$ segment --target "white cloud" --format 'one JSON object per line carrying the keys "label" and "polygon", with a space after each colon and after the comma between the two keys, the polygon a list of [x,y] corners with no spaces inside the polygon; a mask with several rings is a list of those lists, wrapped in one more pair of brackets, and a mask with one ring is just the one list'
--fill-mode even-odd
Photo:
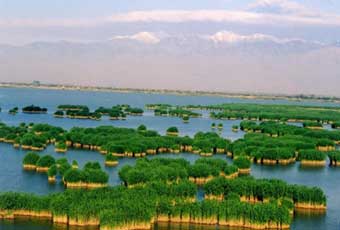
{"label": "white cloud", "polygon": [[185,10],[154,10],[150,11],[134,11],[126,13],[111,15],[113,16],[108,17],[108,21],[115,22],[159,22],[178,23],[192,21],[207,21],[222,22],[226,21],[233,22],[233,21],[238,22],[247,21],[256,19],[258,15],[250,12],[240,11],[214,10],[191,10],[193,11]]}
{"label": "white cloud", "polygon": [[216,43],[231,43],[246,42],[250,42],[269,41],[277,41],[277,38],[274,37],[269,35],[261,34],[255,33],[257,34],[246,35],[242,35],[229,31],[220,31],[210,36],[208,36],[208,39]]}
{"label": "white cloud", "polygon": [[[252,7],[253,11],[241,11],[219,10],[162,10],[140,11],[130,11],[130,12],[114,14],[108,17],[88,19],[32,19],[0,19],[0,27],[81,27],[85,26],[89,27],[114,23],[154,23],[152,22],[169,23],[198,22],[235,23],[273,25],[292,25],[296,26],[300,25],[304,26],[309,25],[316,25],[321,26],[325,25],[334,26],[340,26],[340,15],[330,14],[310,14],[302,13],[304,10],[291,10],[295,7],[283,4],[286,10],[281,9],[286,14],[271,12],[256,12],[255,5]],[[283,0],[263,0],[257,3],[269,4],[273,2],[280,2]]]}
{"label": "white cloud", "polygon": [[116,39],[126,39],[135,40],[143,43],[150,44],[156,44],[160,42],[160,40],[155,34],[148,32],[140,32],[138,33],[133,35],[115,36],[113,37],[114,41]]}
{"label": "white cloud", "polygon": [[137,22],[160,22],[171,23],[194,22],[200,22],[202,21],[213,22],[256,24],[288,25],[331,25],[340,26],[340,15],[328,14],[322,14],[311,16],[312,15],[298,14],[288,14],[266,13],[246,11],[211,10],[193,10],[189,11],[183,10],[156,10],[152,11],[134,11],[126,13],[112,15],[106,19],[111,23],[122,22],[128,23]]}
{"label": "white cloud", "polygon": [[322,43],[314,41],[307,41],[302,39],[296,38],[279,38],[271,35],[258,33],[247,35],[243,35],[235,33],[231,31],[220,31],[212,35],[204,37],[216,43],[228,43],[253,42],[260,42],[269,41],[277,43],[285,43],[297,41],[301,42],[318,44],[321,45]]}
{"label": "white cloud", "polygon": [[311,16],[318,16],[319,14],[313,10],[308,8],[305,6],[296,2],[288,0],[257,0],[256,2],[249,5],[248,10],[255,11],[253,12],[265,13],[286,14],[290,14],[304,16],[310,17]]}

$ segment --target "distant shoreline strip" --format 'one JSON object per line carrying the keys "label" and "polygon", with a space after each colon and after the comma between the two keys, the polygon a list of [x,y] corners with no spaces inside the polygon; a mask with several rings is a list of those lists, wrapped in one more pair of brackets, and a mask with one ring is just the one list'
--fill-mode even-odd
{"label": "distant shoreline strip", "polygon": [[210,91],[198,91],[182,90],[160,89],[150,89],[128,88],[121,88],[93,86],[64,85],[56,84],[44,84],[24,83],[4,82],[0,82],[0,88],[28,88],[37,89],[60,90],[80,91],[101,92],[128,93],[160,94],[176,95],[183,96],[208,96],[226,98],[253,99],[272,100],[306,101],[312,101],[325,102],[340,103],[340,98],[336,97],[327,96],[305,95],[279,95],[263,94],[241,93],[214,92]]}

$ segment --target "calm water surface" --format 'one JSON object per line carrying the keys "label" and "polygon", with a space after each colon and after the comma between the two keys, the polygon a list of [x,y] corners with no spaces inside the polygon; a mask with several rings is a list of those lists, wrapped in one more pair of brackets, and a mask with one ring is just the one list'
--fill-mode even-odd
{"label": "calm water surface", "polygon": [[[154,117],[152,111],[146,111],[145,116],[139,117],[128,117],[126,121],[111,121],[104,117],[102,121],[63,119],[54,118],[53,114],[59,104],[86,104],[92,109],[102,106],[110,107],[116,104],[129,104],[133,106],[142,107],[148,103],[191,104],[211,104],[232,102],[243,103],[273,103],[298,104],[296,102],[277,100],[252,100],[206,97],[138,94],[68,91],[25,89],[0,89],[0,106],[3,110],[0,114],[0,121],[7,124],[16,125],[22,122],[48,123],[68,129],[74,126],[93,127],[100,125],[110,125],[135,128],[141,124],[145,124],[150,129],[156,130],[163,134],[168,127],[174,125],[178,127],[182,135],[192,135],[199,131],[210,131],[210,126],[213,120],[209,119],[206,111],[202,118],[192,118],[189,124],[183,124],[179,118],[163,117]],[[303,184],[310,186],[319,186],[326,192],[328,200],[328,210],[326,215],[304,214],[296,215],[291,229],[297,230],[304,229],[318,230],[322,229],[329,230],[340,229],[340,198],[338,198],[340,191],[340,169],[327,167],[318,169],[301,168],[298,164],[287,166],[266,166],[252,165],[252,175],[258,178],[276,178],[285,180],[290,183]],[[44,194],[63,191],[64,187],[59,183],[52,185],[48,184],[46,175],[33,172],[23,172],[21,164],[25,151],[14,149],[11,145],[0,143],[0,191],[20,191]],[[12,221],[6,221],[0,220],[0,229],[17,230],[46,230],[69,229],[64,226],[56,226],[47,221],[21,219]],[[104,166],[104,157],[97,152],[78,150],[70,150],[65,154],[55,153],[51,145],[40,154],[50,154],[56,158],[66,157],[70,162],[76,159],[81,167],[88,161],[99,161]],[[49,113],[44,115],[31,115],[19,113],[15,116],[10,115],[6,112],[15,106],[22,107],[31,104],[49,108]],[[123,165],[135,163],[135,159],[129,158],[119,159],[119,165],[114,168],[104,168],[110,174],[109,184],[115,185],[120,183],[118,172]],[[240,121],[220,121],[225,125],[221,135],[230,139],[236,139],[243,136],[242,132],[235,133],[230,131],[233,124],[239,124]],[[159,230],[172,229],[216,229],[212,227],[203,227],[171,224],[171,226],[157,224],[154,228]],[[182,153],[180,154],[164,154],[150,157],[182,157],[192,162],[200,156]],[[230,161],[223,154],[215,156]],[[322,105],[339,106],[338,104],[322,103]],[[318,102],[307,102],[312,105],[321,104]]]}

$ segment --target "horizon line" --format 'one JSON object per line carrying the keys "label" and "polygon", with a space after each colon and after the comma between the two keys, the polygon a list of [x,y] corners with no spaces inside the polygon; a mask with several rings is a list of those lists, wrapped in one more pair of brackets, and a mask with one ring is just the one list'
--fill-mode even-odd
{"label": "horizon line", "polygon": [[125,87],[103,86],[97,86],[83,85],[71,84],[49,83],[43,83],[39,81],[35,81],[31,82],[0,82],[0,88],[24,88],[61,90],[82,91],[93,91],[110,92],[133,93],[133,92],[140,93],[148,93],[153,94],[157,93],[162,94],[162,93],[166,94],[188,96],[206,96],[227,97],[250,99],[281,100],[279,99],[292,100],[304,100],[325,101],[329,102],[340,103],[340,97],[333,95],[309,94],[302,93],[294,94],[285,93],[277,94],[261,92],[237,92],[202,90],[191,90],[189,89],[185,90],[181,89],[153,88],[135,88]]}

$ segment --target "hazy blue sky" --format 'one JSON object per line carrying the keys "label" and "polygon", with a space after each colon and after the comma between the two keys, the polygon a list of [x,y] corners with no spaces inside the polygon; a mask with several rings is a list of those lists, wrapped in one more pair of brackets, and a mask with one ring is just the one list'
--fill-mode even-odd
{"label": "hazy blue sky", "polygon": [[340,30],[340,0],[170,0],[100,0],[96,1],[90,0],[32,0],[28,1],[18,0],[0,0],[0,43],[9,43],[13,44],[26,43],[37,41],[58,40],[68,40],[83,41],[104,40],[116,35],[129,35],[143,31],[169,33],[174,35],[183,33],[206,34],[211,34],[221,30],[226,30],[241,33],[263,33],[288,38],[292,37],[327,42],[334,42],[339,40]]}
{"label": "hazy blue sky", "polygon": [[[107,16],[113,13],[120,12],[125,12],[135,10],[173,9],[184,9],[188,10],[201,9],[218,9],[239,10],[246,9],[248,5],[255,2],[254,0],[173,0],[169,1],[165,0],[102,0],[95,1],[91,0],[31,0],[27,1],[19,0],[0,0],[0,14],[2,17],[17,18],[37,18],[41,17],[48,18],[60,18],[67,17],[71,18],[93,16]],[[322,10],[330,12],[340,13],[340,1],[336,0],[295,0],[294,2],[316,10]]]}

